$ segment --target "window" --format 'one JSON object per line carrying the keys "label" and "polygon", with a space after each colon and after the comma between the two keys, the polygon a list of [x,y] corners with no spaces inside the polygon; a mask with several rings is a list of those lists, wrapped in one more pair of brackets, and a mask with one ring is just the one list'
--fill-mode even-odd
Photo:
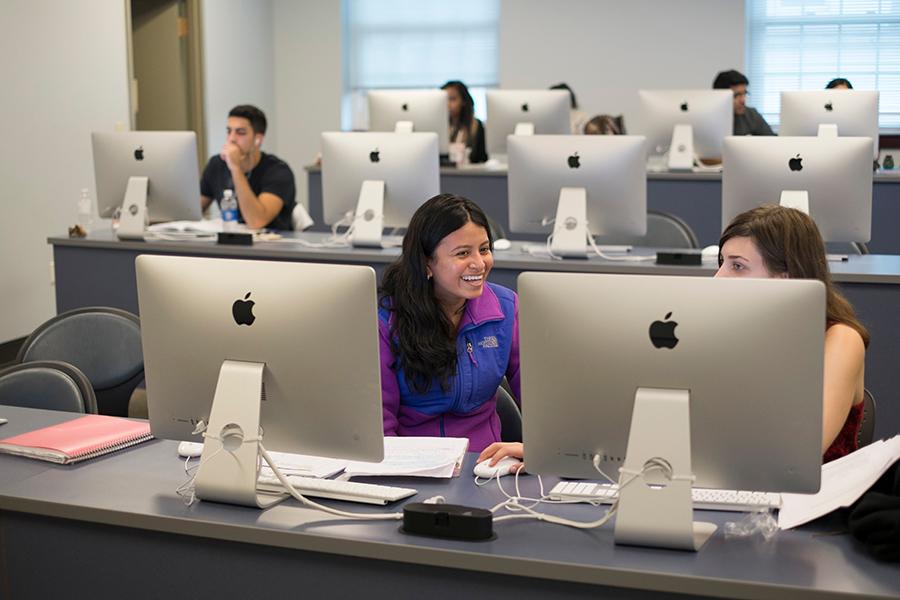
{"label": "window", "polygon": [[879,123],[882,130],[900,130],[900,0],[747,0],[747,56],[751,95],[747,105],[755,106],[773,126],[779,122],[780,91],[822,89],[834,77],[844,77],[851,81],[855,89],[876,89],[880,91],[879,106]]}
{"label": "window", "polygon": [[483,119],[485,107],[484,92],[486,88],[498,86],[500,0],[457,0],[453,2],[425,2],[412,0],[344,0],[344,89],[342,113],[343,129],[363,129],[367,128],[366,90],[383,88],[436,88],[451,79],[462,80],[469,88],[476,103],[476,115]]}

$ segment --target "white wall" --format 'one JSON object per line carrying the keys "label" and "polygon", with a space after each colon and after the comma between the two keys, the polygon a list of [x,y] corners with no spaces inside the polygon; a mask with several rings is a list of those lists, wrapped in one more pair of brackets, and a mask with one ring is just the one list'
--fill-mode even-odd
{"label": "white wall", "polygon": [[277,120],[272,125],[278,132],[279,154],[294,170],[297,188],[297,201],[307,204],[307,178],[303,167],[312,163],[320,148],[320,135],[322,131],[341,130],[342,62],[341,39],[341,2],[309,0],[274,0],[275,91]]}
{"label": "white wall", "polygon": [[629,0],[566,0],[554,2],[543,0],[503,0],[501,8],[500,84],[506,88],[544,88],[559,82],[567,82],[576,93],[580,108],[589,115],[604,113],[626,115],[626,127],[632,122],[637,90],[643,88],[710,88],[717,71],[734,68],[744,70],[744,0]]}
{"label": "white wall", "polygon": [[0,81],[4,82],[0,103],[4,117],[3,150],[0,159],[0,284],[0,343],[25,335],[55,313],[50,267],[51,251],[45,238],[62,234],[74,221],[81,188],[89,188],[95,198],[90,138],[91,130],[114,130],[118,122],[127,126],[129,118],[124,1],[82,0],[73,3],[54,0],[5,0],[0,3]]}
{"label": "white wall", "polygon": [[274,79],[273,9],[271,0],[204,0],[201,7],[204,72],[204,103],[207,151],[211,155],[218,153],[225,141],[225,130],[228,112],[235,106],[241,104],[253,104],[265,112],[269,124],[263,148],[267,152],[278,154],[278,134],[270,125],[277,122]]}

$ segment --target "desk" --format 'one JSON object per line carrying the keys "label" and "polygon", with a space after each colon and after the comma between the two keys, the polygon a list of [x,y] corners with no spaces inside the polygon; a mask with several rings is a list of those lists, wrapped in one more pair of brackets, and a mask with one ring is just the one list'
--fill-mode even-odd
{"label": "desk", "polygon": [[[721,230],[721,173],[709,172],[693,173],[648,173],[647,186],[647,208],[678,215],[689,224],[696,234],[701,246],[717,244]],[[509,233],[507,173],[505,167],[493,168],[475,166],[462,169],[441,168],[441,191],[465,196],[475,201],[514,238],[536,241],[542,236]],[[900,171],[876,174],[873,187],[872,240],[869,244],[871,252],[881,254],[900,254],[900,241],[896,224],[900,222]],[[316,230],[327,230],[323,223],[321,168],[306,166],[310,215],[317,223]]]}
{"label": "desk", "polygon": [[[699,553],[614,546],[612,525],[588,531],[529,521],[498,522],[496,539],[484,542],[439,540],[400,534],[397,522],[364,523],[333,519],[289,501],[267,511],[203,502],[187,507],[173,490],[185,480],[174,441],[154,441],[117,454],[68,467],[0,455],[0,590],[11,598],[54,598],[72,589],[95,598],[282,597],[499,598],[536,599],[580,597],[629,598],[669,597],[673,595],[776,599],[829,598],[900,598],[896,565],[880,564],[866,555],[849,535],[816,535],[836,528],[833,522],[819,523],[779,534],[774,540],[724,538],[720,525],[736,516],[732,513],[703,513],[702,518],[719,523],[720,529]],[[452,502],[488,508],[503,499],[494,484],[477,489],[470,474],[474,455],[469,455],[463,477],[451,480],[399,479],[397,484],[418,489],[417,501],[439,493]],[[71,414],[0,407],[9,422],[2,434],[11,435],[75,417]],[[596,519],[599,509],[583,506],[558,506],[545,509],[578,520]],[[386,509],[336,503],[353,512],[374,512]],[[534,476],[521,480],[526,489],[536,488]],[[545,488],[557,479],[545,478]]]}

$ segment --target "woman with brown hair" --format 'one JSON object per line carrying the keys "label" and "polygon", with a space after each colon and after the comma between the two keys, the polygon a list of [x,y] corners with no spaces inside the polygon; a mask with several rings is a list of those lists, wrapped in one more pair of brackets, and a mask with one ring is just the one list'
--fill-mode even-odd
{"label": "woman with brown hair", "polygon": [[741,214],[733,219],[721,236],[717,277],[746,277],[816,279],[823,282],[826,288],[826,315],[822,449],[824,462],[838,458],[857,449],[857,435],[862,418],[864,391],[864,359],[869,340],[868,332],[858,319],[852,306],[833,283],[828,267],[823,240],[813,220],[806,214],[795,209],[771,205],[764,205]]}
{"label": "woman with brown hair", "polygon": [[451,144],[464,144],[470,153],[467,162],[474,163],[482,163],[487,161],[488,157],[486,150],[484,127],[480,120],[475,117],[474,106],[474,101],[466,85],[460,81],[452,80],[445,83],[441,88],[447,92],[448,98],[449,128],[449,140]]}

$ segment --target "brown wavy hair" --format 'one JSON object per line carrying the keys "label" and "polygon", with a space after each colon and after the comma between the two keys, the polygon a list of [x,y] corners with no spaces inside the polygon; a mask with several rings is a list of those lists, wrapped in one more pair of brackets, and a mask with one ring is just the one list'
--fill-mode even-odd
{"label": "brown wavy hair", "polygon": [[864,345],[868,347],[870,337],[866,328],[858,319],[852,305],[839,291],[833,281],[828,267],[824,242],[814,221],[806,214],[796,209],[768,204],[750,210],[736,216],[722,233],[719,243],[719,266],[723,263],[721,249],[729,239],[737,237],[748,237],[753,241],[763,258],[766,267],[770,273],[796,279],[816,279],[823,282],[826,288],[826,323],[842,323],[856,330],[863,339]]}

